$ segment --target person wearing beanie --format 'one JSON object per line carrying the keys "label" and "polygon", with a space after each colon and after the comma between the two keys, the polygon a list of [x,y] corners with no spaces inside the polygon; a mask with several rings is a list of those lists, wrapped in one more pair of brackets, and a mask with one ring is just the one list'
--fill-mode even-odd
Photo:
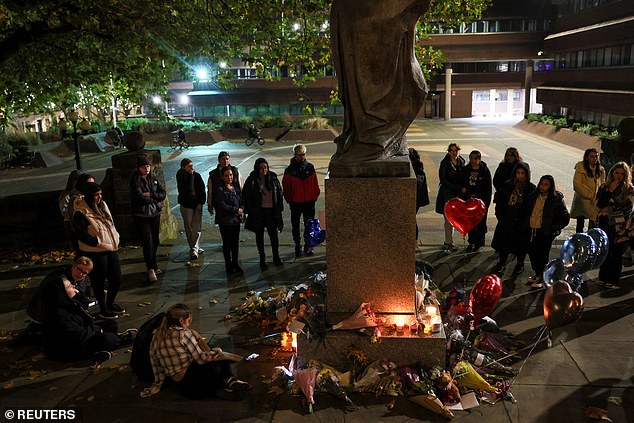
{"label": "person wearing beanie", "polygon": [[[243,185],[240,173],[236,167],[230,164],[230,154],[225,151],[221,151],[218,155],[218,164],[216,168],[209,172],[209,176],[207,184],[207,197],[208,211],[212,217],[214,213],[214,201],[213,196],[218,187],[222,186],[223,182],[222,178],[221,169],[226,166],[231,168],[233,176],[233,185],[240,189],[241,189]],[[214,223],[218,224],[217,218]]]}
{"label": "person wearing beanie", "polygon": [[148,157],[144,155],[139,155],[136,162],[137,167],[130,179],[129,186],[131,208],[131,212],[142,242],[144,259],[148,274],[149,281],[153,282],[157,281],[156,273],[159,271],[156,256],[159,243],[161,204],[164,200],[166,196],[166,192],[163,186],[151,172],[151,165]]}
{"label": "person wearing beanie", "polygon": [[186,158],[181,161],[181,166],[176,175],[178,194],[178,202],[180,206],[180,210],[183,220],[186,235],[190,250],[190,256],[192,260],[198,259],[198,254],[205,251],[199,246],[201,234],[202,216],[202,207],[206,200],[206,194],[204,182],[200,174],[194,170],[193,162],[190,158]]}
{"label": "person wearing beanie", "polygon": [[[119,247],[119,235],[114,224],[111,214],[107,205],[103,200],[100,186],[93,182],[86,182],[81,187],[82,196],[75,201],[72,221],[74,229],[78,239],[80,254],[91,259],[93,263],[93,268],[90,274],[91,284],[100,309],[99,316],[105,319],[113,319],[126,310],[114,302],[122,282],[121,269],[117,251]],[[105,282],[108,278],[108,289],[106,297],[105,290]]]}

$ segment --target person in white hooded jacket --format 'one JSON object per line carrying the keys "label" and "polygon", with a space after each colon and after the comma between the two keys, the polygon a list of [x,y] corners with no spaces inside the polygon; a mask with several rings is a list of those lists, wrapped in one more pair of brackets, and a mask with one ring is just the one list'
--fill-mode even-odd
{"label": "person in white hooded jacket", "polygon": [[[117,315],[126,312],[123,308],[114,302],[122,282],[121,270],[117,251],[119,247],[119,234],[116,229],[111,214],[107,205],[103,200],[100,186],[93,182],[85,184],[82,190],[83,197],[74,202],[73,226],[78,238],[81,255],[89,257],[93,262],[94,266],[90,274],[92,286],[100,309],[99,316],[106,319],[115,319]],[[107,298],[104,290],[106,277],[108,281]]]}

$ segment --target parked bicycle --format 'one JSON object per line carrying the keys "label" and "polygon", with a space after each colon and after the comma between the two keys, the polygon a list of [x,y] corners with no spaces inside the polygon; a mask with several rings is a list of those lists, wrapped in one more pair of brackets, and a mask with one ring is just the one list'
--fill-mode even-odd
{"label": "parked bicycle", "polygon": [[188,149],[191,145],[187,142],[185,133],[181,130],[180,130],[175,134],[174,135],[170,144],[170,149],[174,150],[178,149],[180,150],[184,149]]}
{"label": "parked bicycle", "polygon": [[249,125],[248,136],[245,140],[245,145],[250,146],[255,142],[257,141],[259,145],[264,145],[265,141],[261,136],[261,132],[259,128],[254,124],[253,123]]}

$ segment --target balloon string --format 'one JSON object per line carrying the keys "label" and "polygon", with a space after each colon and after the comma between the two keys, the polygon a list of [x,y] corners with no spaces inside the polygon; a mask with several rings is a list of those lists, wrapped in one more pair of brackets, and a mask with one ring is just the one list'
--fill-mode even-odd
{"label": "balloon string", "polygon": [[528,354],[522,363],[522,364],[518,370],[518,373],[511,379],[509,384],[507,385],[510,387],[512,386],[517,378],[520,374],[524,366],[531,355],[535,348],[540,342],[544,334],[546,333],[547,328],[546,324],[545,326],[544,324],[538,333],[539,337],[538,339],[533,345]]}
{"label": "balloon string", "polygon": [[[545,324],[539,330],[536,334],[531,341],[539,337],[535,343],[527,346],[516,351],[491,362],[487,365],[479,366],[477,367],[484,368],[489,367],[500,362],[512,357],[530,348],[531,350],[525,361],[529,358],[532,353],[532,351],[540,342],[546,328]],[[466,345],[464,345],[458,360],[462,360],[462,359]],[[469,330],[466,338],[467,340],[471,331]],[[460,377],[462,374],[459,374],[454,377]],[[469,373],[468,371],[463,374]],[[518,375],[521,370],[520,368]]]}
{"label": "balloon string", "polygon": [[466,246],[465,236],[463,234],[463,257],[464,263],[463,272],[463,289],[466,289],[467,281],[467,273],[464,269],[466,268],[468,257],[467,253]]}

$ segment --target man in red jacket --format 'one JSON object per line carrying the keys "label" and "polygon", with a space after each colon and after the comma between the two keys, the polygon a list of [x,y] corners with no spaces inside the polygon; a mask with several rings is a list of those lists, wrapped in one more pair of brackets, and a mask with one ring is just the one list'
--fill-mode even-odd
{"label": "man in red jacket", "polygon": [[[315,203],[320,194],[320,190],[315,170],[313,165],[306,161],[306,145],[298,144],[293,148],[294,154],[289,166],[285,170],[282,181],[284,198],[289,204],[291,212],[292,233],[295,244],[295,256],[298,257],[302,256],[300,232],[300,218],[303,213],[304,226],[309,219],[314,219],[315,215]],[[304,254],[308,256],[313,254],[312,248],[306,243],[304,247]]]}

